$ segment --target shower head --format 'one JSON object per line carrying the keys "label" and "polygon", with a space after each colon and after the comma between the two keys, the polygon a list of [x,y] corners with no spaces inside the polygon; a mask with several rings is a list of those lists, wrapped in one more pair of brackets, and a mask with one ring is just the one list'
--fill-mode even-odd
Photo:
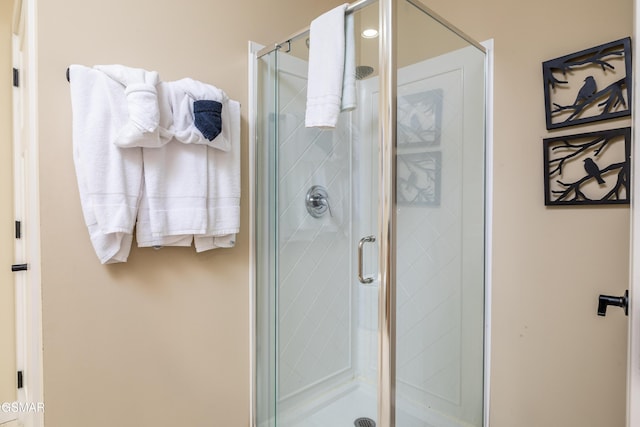
{"label": "shower head", "polygon": [[356,78],[357,80],[361,80],[367,77],[372,74],[374,70],[372,66],[361,65],[356,67]]}

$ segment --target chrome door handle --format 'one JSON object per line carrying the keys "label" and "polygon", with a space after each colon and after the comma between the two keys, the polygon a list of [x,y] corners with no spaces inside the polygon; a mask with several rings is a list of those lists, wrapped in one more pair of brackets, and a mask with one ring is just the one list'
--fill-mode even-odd
{"label": "chrome door handle", "polygon": [[366,277],[368,278],[363,277],[363,248],[365,243],[375,242],[375,236],[367,236],[360,239],[358,246],[358,278],[361,283],[365,284],[369,284],[374,281],[374,277]]}

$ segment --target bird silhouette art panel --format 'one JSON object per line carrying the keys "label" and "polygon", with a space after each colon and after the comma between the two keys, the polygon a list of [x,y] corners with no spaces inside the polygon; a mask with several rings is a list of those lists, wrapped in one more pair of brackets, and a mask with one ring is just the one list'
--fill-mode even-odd
{"label": "bird silhouette art panel", "polygon": [[628,204],[630,200],[630,164],[631,128],[616,129],[545,139],[543,140],[545,173],[545,205],[615,204]]}
{"label": "bird silhouette art panel", "polygon": [[546,119],[547,129],[552,129],[630,115],[632,86],[631,42],[629,37],[547,61],[542,64],[543,71]]}
{"label": "bird silhouette art panel", "polygon": [[398,96],[397,105],[397,142],[400,147],[406,146],[406,147],[419,145],[432,147],[440,145],[441,122],[442,118],[443,90],[441,88],[427,91],[405,95]]}
{"label": "bird silhouette art panel", "polygon": [[426,152],[407,154],[398,154],[396,158],[397,178],[397,190],[396,195],[398,205],[421,206],[439,206],[440,202],[441,158],[441,151],[428,151]]}

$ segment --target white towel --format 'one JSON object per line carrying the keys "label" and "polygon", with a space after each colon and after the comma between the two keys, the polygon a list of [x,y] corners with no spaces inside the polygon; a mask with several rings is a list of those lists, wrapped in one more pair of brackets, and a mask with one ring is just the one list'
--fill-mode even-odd
{"label": "white towel", "polygon": [[129,120],[122,128],[113,143],[121,147],[158,147],[165,144],[169,138],[161,137],[159,128],[160,116],[157,88],[159,77],[157,72],[115,64],[113,65],[97,65],[93,68],[101,71],[115,81],[122,85],[126,97]]}
{"label": "white towel", "polygon": [[143,148],[145,191],[145,199],[148,204],[151,229],[152,235],[156,237],[205,233],[207,226],[207,145],[185,144],[173,139],[161,148]]}
{"label": "white towel", "polygon": [[[170,130],[178,141],[189,144],[204,144],[223,151],[229,151],[231,147],[231,140],[229,134],[229,114],[225,106],[229,98],[221,89],[189,78],[185,78],[171,83],[175,89],[171,92],[172,96],[171,103],[173,114],[173,124]],[[195,106],[197,101],[214,101],[221,104],[221,126],[220,133],[211,140],[206,138],[198,127],[195,118]]]}
{"label": "white towel", "polygon": [[151,226],[149,214],[149,206],[145,188],[143,187],[143,191],[138,214],[136,226],[136,239],[138,247],[152,247],[159,248],[165,246],[173,246],[188,247],[192,245],[193,235],[163,236],[154,235],[151,230]]}
{"label": "white towel", "polygon": [[[229,97],[220,89],[188,78],[168,83],[160,82],[156,72],[119,65],[99,65],[94,68],[101,70],[115,81],[121,84],[125,92],[130,119],[113,142],[120,147],[133,147],[154,148],[161,147],[174,138],[185,144],[200,144],[226,151],[230,149],[228,130],[229,122],[228,113],[221,107]],[[205,121],[218,118],[220,120],[218,132],[215,137],[211,135],[205,136],[194,119],[199,114]],[[204,109],[197,103],[217,103],[217,110]]]}
{"label": "white towel", "polygon": [[[348,4],[346,3],[325,13],[312,21],[310,28],[310,40],[307,103],[305,122],[306,127],[335,128],[342,104],[343,88],[345,81],[345,53],[346,49],[345,36],[345,12]],[[354,47],[350,43],[350,48]]]}
{"label": "white towel", "polygon": [[101,263],[126,262],[129,253],[138,205],[142,187],[142,151],[138,148],[123,150],[112,143],[120,131],[129,121],[126,98],[122,86],[100,71],[78,65],[71,65],[70,70],[70,85],[73,121],[73,148],[74,162],[84,217],[94,249]]}
{"label": "white towel", "polygon": [[228,100],[225,106],[229,114],[230,150],[226,152],[210,148],[207,149],[208,171],[207,208],[208,215],[207,230],[204,234],[195,236],[195,245],[197,253],[219,247],[226,248],[235,246],[235,235],[239,232],[240,222],[240,194],[241,190],[240,171],[240,147],[241,113],[240,103],[233,100]]}
{"label": "white towel", "polygon": [[[148,212],[141,213],[142,217],[149,219],[149,230],[145,229],[143,224],[138,224],[141,235],[149,235],[155,238],[201,233],[206,230],[206,194],[207,184],[206,145],[184,144],[172,137],[168,143],[158,148],[144,148],[143,153],[145,189],[144,194],[145,203],[140,210],[143,211],[148,208]],[[163,113],[162,122],[171,122],[171,135],[176,131],[174,117],[180,114],[186,95],[179,84],[175,82],[162,82],[159,86],[159,99],[160,109]],[[163,117],[168,113],[172,115],[171,120]],[[179,125],[188,126],[187,122],[178,122]]]}
{"label": "white towel", "polygon": [[357,104],[356,83],[355,47],[354,24],[354,14],[351,13],[345,16],[345,58],[343,83],[341,105],[341,111],[350,111],[356,108]]}
{"label": "white towel", "polygon": [[[137,224],[137,241],[139,247],[160,246],[189,246],[196,235],[196,250],[200,252],[218,247],[232,247],[235,242],[235,234],[239,229],[240,168],[240,104],[231,100],[221,91],[215,93],[215,87],[188,79],[159,84],[160,111],[172,111],[173,117],[170,132],[174,135],[173,139],[161,148],[143,148],[145,187]],[[193,104],[194,100],[210,100],[216,97],[222,101],[222,132],[211,141],[207,140],[194,125]],[[211,145],[227,149],[213,148]]]}

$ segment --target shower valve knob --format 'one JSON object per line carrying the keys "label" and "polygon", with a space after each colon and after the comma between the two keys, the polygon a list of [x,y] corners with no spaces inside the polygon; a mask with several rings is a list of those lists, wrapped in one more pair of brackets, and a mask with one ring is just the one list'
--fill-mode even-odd
{"label": "shower valve knob", "polygon": [[314,185],[308,191],[305,198],[305,203],[307,210],[312,217],[319,218],[325,214],[328,210],[330,216],[333,216],[329,202],[327,189],[319,185]]}

